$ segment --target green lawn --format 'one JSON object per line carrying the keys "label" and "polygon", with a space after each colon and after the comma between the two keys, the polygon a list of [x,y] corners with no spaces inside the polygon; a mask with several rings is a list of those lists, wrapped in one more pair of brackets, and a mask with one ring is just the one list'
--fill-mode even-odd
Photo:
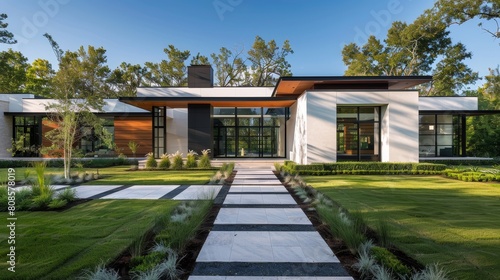
{"label": "green lawn", "polygon": [[[98,185],[131,185],[135,184],[154,185],[160,184],[160,185],[195,184],[204,184],[208,182],[215,172],[211,170],[198,170],[194,169],[190,170],[180,170],[144,171],[127,171],[131,166],[119,166],[115,167],[99,168],[86,168],[84,171],[95,173],[98,171],[102,178],[98,180],[91,181],[85,184]],[[15,168],[17,181],[24,179],[24,173],[26,169],[32,170],[30,176],[34,178],[35,174],[33,168]],[[62,168],[47,168],[46,174],[62,174]],[[0,181],[6,180],[7,172],[7,168],[0,168]],[[75,168],[71,171],[75,173],[79,170]]]}
{"label": "green lawn", "polygon": [[305,180],[350,211],[362,211],[369,225],[374,226],[379,219],[387,221],[390,226],[394,243],[408,254],[425,264],[438,263],[448,270],[452,279],[500,279],[500,184],[491,183],[465,182],[434,176],[344,176],[339,175],[319,177],[307,176]]}
{"label": "green lawn", "polygon": [[17,212],[16,243],[16,254],[17,258],[16,273],[7,272],[7,231],[5,225],[0,233],[0,254],[4,260],[0,264],[2,279],[73,279],[81,273],[82,269],[93,268],[100,263],[107,263],[115,258],[137,239],[151,228],[160,215],[167,215],[179,202],[164,200],[150,200],[146,201],[134,200],[95,200],[77,206],[63,212]]}

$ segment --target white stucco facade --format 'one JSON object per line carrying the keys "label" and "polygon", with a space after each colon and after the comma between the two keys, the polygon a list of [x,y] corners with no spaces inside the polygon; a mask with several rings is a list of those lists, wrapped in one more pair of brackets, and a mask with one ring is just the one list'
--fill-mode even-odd
{"label": "white stucco facade", "polygon": [[288,137],[293,137],[289,153],[292,160],[298,163],[305,164],[324,162],[335,162],[337,158],[337,106],[381,106],[381,112],[380,128],[381,132],[380,159],[384,162],[418,162],[419,157],[418,150],[418,126],[419,106],[418,91],[332,91],[318,90],[316,91],[306,91],[298,100],[291,113],[293,120],[289,121],[289,125],[295,127]]}

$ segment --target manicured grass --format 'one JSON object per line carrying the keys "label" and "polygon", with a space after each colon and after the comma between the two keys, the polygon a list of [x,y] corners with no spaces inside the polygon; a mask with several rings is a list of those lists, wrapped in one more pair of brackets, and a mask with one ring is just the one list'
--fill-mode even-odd
{"label": "manicured grass", "polygon": [[86,184],[95,185],[131,185],[135,184],[154,185],[164,185],[189,184],[187,185],[196,184],[203,184],[207,183],[215,172],[211,170],[174,170],[152,171],[126,171],[130,166],[122,166],[120,167],[112,167],[103,169],[99,169],[99,173],[103,177],[101,179],[89,182]]}
{"label": "manicured grass", "polygon": [[438,263],[450,272],[451,279],[500,279],[500,184],[494,183],[466,182],[435,176],[338,176],[304,177],[307,182],[350,211],[360,211],[373,229],[378,220],[385,220],[390,228],[393,242],[401,249],[424,264]]}
{"label": "manicured grass", "polygon": [[0,237],[0,254],[4,258],[0,265],[2,279],[73,279],[81,273],[82,269],[92,269],[100,263],[108,263],[114,259],[136,240],[146,232],[151,229],[160,216],[168,215],[179,202],[164,200],[147,201],[133,200],[95,200],[74,207],[63,212],[18,212],[16,226],[16,252],[17,261],[15,274],[7,271],[7,231],[2,229]]}
{"label": "manicured grass", "polygon": [[[150,171],[129,171],[130,166],[116,166],[118,167],[97,168],[87,168],[82,170],[91,173],[95,173],[98,171],[101,176],[101,179],[85,183],[88,185],[131,185],[135,184],[154,185],[199,184],[203,184],[207,183],[215,172],[215,170],[198,170],[194,169],[190,170],[172,170]],[[47,175],[62,174],[62,168],[47,168],[46,173]],[[26,168],[15,168],[17,181],[24,179],[23,175]],[[4,181],[7,176],[7,169],[3,168],[0,171],[0,181]],[[31,172],[31,177],[35,176],[33,168],[28,168]],[[71,171],[75,173],[79,170],[75,168]]]}

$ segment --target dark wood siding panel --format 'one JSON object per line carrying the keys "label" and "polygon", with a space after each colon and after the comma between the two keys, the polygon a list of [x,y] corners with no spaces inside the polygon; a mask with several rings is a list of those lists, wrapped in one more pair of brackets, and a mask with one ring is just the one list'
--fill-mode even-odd
{"label": "dark wood siding panel", "polygon": [[136,154],[137,157],[144,157],[146,153],[152,152],[152,122],[151,117],[127,117],[114,120],[115,142],[118,148],[126,155],[130,157],[133,155],[128,146],[129,141],[134,141],[139,144]]}

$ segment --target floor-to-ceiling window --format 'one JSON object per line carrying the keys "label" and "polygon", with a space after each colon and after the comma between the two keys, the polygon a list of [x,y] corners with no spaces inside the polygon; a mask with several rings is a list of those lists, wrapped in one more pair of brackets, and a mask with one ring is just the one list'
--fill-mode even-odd
{"label": "floor-to-ceiling window", "polygon": [[285,151],[286,119],[288,116],[288,108],[267,108],[257,107],[255,108],[214,108],[214,157],[247,157],[251,158],[262,157],[272,158],[277,157],[285,157]]}
{"label": "floor-to-ceiling window", "polygon": [[[108,146],[105,140],[96,133],[94,127],[85,126],[80,129],[82,134],[80,140],[79,147],[84,156],[92,156],[96,155],[103,156],[111,156],[114,152],[112,148]],[[114,143],[114,118],[103,118],[102,121],[103,136],[110,139]]]}
{"label": "floor-to-ceiling window", "polygon": [[457,115],[443,114],[431,114],[427,115],[419,115],[419,153],[420,157],[449,157],[462,155],[463,145],[464,145],[463,136],[463,118]]}
{"label": "floor-to-ceiling window", "polygon": [[163,154],[166,152],[166,107],[153,107],[153,148],[153,153],[155,158],[159,158]]}
{"label": "floor-to-ceiling window", "polygon": [[14,152],[14,156],[21,157],[33,157],[39,155],[39,150],[41,143],[41,117],[33,116],[15,116],[13,122],[14,120],[13,133],[13,138],[16,143],[16,147],[19,143],[19,147],[16,148]]}
{"label": "floor-to-ceiling window", "polygon": [[337,109],[337,161],[380,161],[380,107],[366,107],[340,106]]}

